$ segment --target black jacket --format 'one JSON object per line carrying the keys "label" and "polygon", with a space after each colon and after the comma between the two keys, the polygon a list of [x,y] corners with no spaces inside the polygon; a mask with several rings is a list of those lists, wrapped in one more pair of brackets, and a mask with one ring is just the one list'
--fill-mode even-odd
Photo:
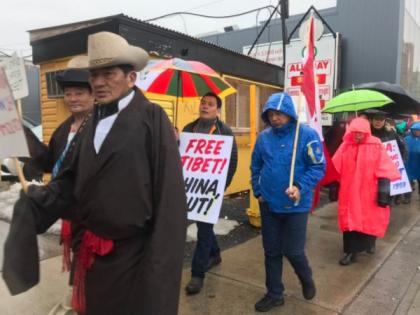
{"label": "black jacket", "polygon": [[66,146],[69,132],[72,124],[74,120],[73,117],[69,117],[54,131],[49,142],[48,146],[40,142],[29,130],[25,130],[26,139],[30,147],[36,148],[36,150],[30,150],[31,159],[24,159],[25,163],[23,169],[26,179],[30,180],[35,179],[41,179],[43,173],[51,173],[55,163],[59,158]]}
{"label": "black jacket", "polygon": [[379,138],[381,142],[385,142],[395,140],[397,141],[398,147],[403,160],[406,160],[408,153],[405,143],[404,139],[398,135],[395,131],[391,130],[389,131],[384,127],[380,129],[376,129],[372,127],[371,126],[372,135]]}
{"label": "black jacket", "polygon": [[[216,128],[212,134],[223,135],[233,136],[233,142],[228,172],[226,181],[226,185],[225,190],[228,188],[231,183],[237,168],[238,158],[238,153],[236,141],[233,133],[230,127],[221,121],[222,120],[217,119],[216,124]],[[193,133],[197,124],[200,119],[196,119],[196,120],[186,125],[183,130],[185,132],[189,132]]]}

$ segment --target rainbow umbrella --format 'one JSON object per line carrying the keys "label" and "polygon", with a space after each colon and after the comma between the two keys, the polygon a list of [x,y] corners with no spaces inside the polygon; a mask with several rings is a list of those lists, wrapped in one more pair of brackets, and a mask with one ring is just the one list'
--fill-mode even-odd
{"label": "rainbow umbrella", "polygon": [[203,63],[196,61],[189,61],[177,58],[167,60],[151,60],[145,68],[139,73],[136,84],[143,92],[167,95],[176,97],[190,98],[200,97],[209,92],[213,92],[222,98],[237,91],[224,80],[211,68]]}

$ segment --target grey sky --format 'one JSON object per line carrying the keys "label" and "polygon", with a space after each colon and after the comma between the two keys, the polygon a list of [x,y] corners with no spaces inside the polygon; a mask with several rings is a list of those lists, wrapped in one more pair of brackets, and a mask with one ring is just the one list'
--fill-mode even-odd
{"label": "grey sky", "polygon": [[[187,2],[170,0],[149,1],[121,0],[74,0],[68,1],[46,0],[31,1],[27,0],[14,0],[9,3],[0,20],[0,51],[11,53],[15,50],[21,55],[30,55],[31,51],[29,43],[29,37],[26,31],[33,29],[59,25],[122,13],[138,19],[147,19],[178,11],[186,11],[210,15],[230,15],[271,4],[275,6],[278,0],[191,0]],[[254,26],[257,21],[257,14],[253,13],[242,17],[217,20],[186,16],[182,18],[180,16],[159,20],[153,23],[182,32],[186,32],[191,35],[195,35],[215,31],[222,31],[224,26],[237,25],[241,28]],[[321,9],[327,7],[335,6],[337,0],[290,0],[290,15],[306,11],[310,5],[314,4],[316,8]],[[262,10],[258,16],[259,23],[269,16],[268,10]]]}

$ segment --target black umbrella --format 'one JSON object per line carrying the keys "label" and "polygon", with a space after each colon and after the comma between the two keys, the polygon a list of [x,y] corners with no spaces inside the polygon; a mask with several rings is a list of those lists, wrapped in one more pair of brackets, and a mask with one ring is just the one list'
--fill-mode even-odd
{"label": "black umbrella", "polygon": [[355,88],[360,89],[366,89],[375,90],[380,92],[386,95],[394,101],[394,103],[385,106],[380,109],[388,112],[392,114],[420,114],[420,103],[413,97],[403,88],[397,84],[393,84],[383,81],[379,82],[374,82],[364,83],[356,86]]}

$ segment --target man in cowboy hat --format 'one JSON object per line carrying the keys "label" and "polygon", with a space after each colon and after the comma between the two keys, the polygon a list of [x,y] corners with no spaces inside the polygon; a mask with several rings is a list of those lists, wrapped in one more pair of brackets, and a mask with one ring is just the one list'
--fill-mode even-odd
{"label": "man in cowboy hat", "polygon": [[[72,305],[77,311],[88,315],[103,314],[177,314],[186,229],[187,207],[180,158],[172,127],[167,116],[162,108],[149,102],[135,86],[136,73],[146,65],[148,55],[143,49],[129,45],[125,39],[113,33],[101,32],[89,36],[87,57],[78,57],[77,63],[90,71],[90,82],[95,97],[99,105],[94,108],[93,118],[87,122],[83,138],[70,149],[71,162],[69,167],[62,170],[57,177],[44,187],[30,186],[27,196],[22,196],[15,207],[18,217],[20,207],[32,209],[37,232],[43,230],[47,224],[39,221],[42,216],[69,216],[83,231],[80,243],[76,246],[73,281],[74,291]],[[35,282],[25,279],[30,285],[14,288],[14,292],[22,291]]]}

